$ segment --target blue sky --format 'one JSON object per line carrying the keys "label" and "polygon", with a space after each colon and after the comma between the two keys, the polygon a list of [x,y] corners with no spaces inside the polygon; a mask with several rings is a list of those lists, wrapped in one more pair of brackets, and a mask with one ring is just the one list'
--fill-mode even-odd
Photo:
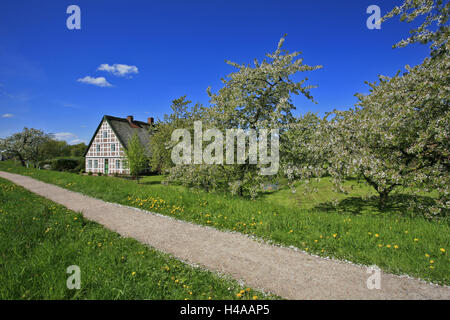
{"label": "blue sky", "polygon": [[[311,91],[318,104],[314,104],[301,97],[293,98],[299,114],[309,111],[322,113],[336,109],[345,109],[355,105],[355,92],[367,92],[368,88],[363,81],[375,81],[378,74],[393,75],[407,64],[418,65],[428,53],[427,46],[415,45],[400,49],[392,49],[392,45],[407,35],[412,26],[395,19],[383,24],[381,30],[370,30],[366,27],[367,7],[373,4],[380,6],[382,15],[403,1],[386,0],[256,1],[239,0],[215,1],[74,0],[70,1],[28,0],[2,0],[0,4],[0,138],[21,130],[24,126],[37,128],[49,133],[54,133],[70,142],[89,141],[103,114],[125,117],[130,114],[140,121],[150,117],[160,118],[169,111],[172,100],[186,94],[190,100],[208,105],[207,87],[211,86],[215,92],[221,85],[220,79],[233,71],[224,61],[229,60],[241,63],[251,63],[254,58],[263,59],[265,53],[273,51],[282,35],[287,33],[285,50],[303,52],[304,63],[311,65],[323,64],[323,69],[304,74],[309,78],[308,83],[319,86]],[[67,6],[77,4],[81,10],[81,30],[69,30],[66,26]],[[137,72],[121,76],[97,69],[103,64],[121,64],[137,67]],[[112,86],[102,87],[77,81],[88,76],[94,78],[103,77]]]}

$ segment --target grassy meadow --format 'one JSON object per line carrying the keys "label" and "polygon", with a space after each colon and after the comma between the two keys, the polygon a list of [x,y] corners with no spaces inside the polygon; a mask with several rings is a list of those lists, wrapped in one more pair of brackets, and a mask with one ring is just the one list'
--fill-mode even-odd
{"label": "grassy meadow", "polygon": [[[140,243],[133,239],[121,237],[98,224],[84,219],[82,215],[30,192],[4,179],[0,179],[0,299],[185,299],[253,299],[276,298],[241,286],[235,281],[198,268],[192,267]],[[67,290],[66,282],[69,275],[65,270],[71,265],[78,265],[81,271],[81,290]]]}
{"label": "grassy meadow", "polygon": [[440,284],[450,285],[450,260],[448,256],[448,250],[450,246],[450,228],[447,217],[431,220],[405,206],[405,201],[409,196],[401,193],[393,194],[393,200],[386,211],[378,211],[377,202],[369,188],[352,180],[348,181],[346,185],[349,194],[340,194],[333,191],[330,181],[325,178],[316,185],[317,193],[306,193],[304,185],[298,185],[295,194],[285,186],[281,190],[268,192],[262,198],[255,200],[244,199],[223,193],[210,193],[174,185],[163,185],[159,176],[144,177],[139,185],[134,181],[113,177],[81,175],[70,173],[31,169],[16,166],[10,162],[1,162],[0,170],[27,175],[40,180],[107,201],[135,207],[222,230],[234,231],[263,238],[267,241],[287,246],[295,246],[307,252],[321,256],[348,260],[359,264],[370,265],[375,264],[385,271],[397,274],[405,274]]}

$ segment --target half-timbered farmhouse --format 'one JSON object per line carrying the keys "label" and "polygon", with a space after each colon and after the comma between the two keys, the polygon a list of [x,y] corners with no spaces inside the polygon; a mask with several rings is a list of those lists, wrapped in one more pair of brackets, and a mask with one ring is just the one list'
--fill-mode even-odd
{"label": "half-timbered farmhouse", "polygon": [[128,147],[128,142],[136,132],[142,145],[149,151],[149,143],[150,137],[149,130],[153,123],[153,118],[148,118],[148,122],[135,121],[131,115],[125,118],[121,118],[105,115],[98,126],[88,146],[85,156],[85,164],[86,172],[109,174],[128,174],[129,170],[124,165],[124,150]]}

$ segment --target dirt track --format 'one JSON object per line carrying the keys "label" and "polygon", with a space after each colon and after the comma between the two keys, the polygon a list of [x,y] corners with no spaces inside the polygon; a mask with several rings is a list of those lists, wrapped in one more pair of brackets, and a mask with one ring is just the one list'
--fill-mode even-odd
{"label": "dirt track", "polygon": [[185,261],[202,266],[210,270],[227,274],[234,278],[243,280],[248,286],[268,291],[288,299],[450,299],[450,288],[428,284],[418,280],[381,273],[381,289],[368,290],[366,282],[369,276],[367,268],[347,263],[315,257],[293,249],[277,247],[253,240],[241,234],[218,231],[212,228],[200,226],[136,209],[113,204],[96,199],[24,176],[4,172],[0,172],[0,177],[5,178],[35,193],[65,206],[71,210],[83,213],[86,218],[97,222],[125,237],[132,237],[159,250],[170,254]]}

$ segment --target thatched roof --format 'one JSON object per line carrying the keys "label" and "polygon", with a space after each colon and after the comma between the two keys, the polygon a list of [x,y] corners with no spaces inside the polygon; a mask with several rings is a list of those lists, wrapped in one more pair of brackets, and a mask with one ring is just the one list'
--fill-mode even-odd
{"label": "thatched roof", "polygon": [[133,120],[133,117],[121,118],[105,115],[100,123],[91,139],[86,151],[85,156],[88,151],[102,124],[104,120],[108,123],[119,141],[126,150],[128,146],[128,143],[132,136],[136,133],[138,136],[141,143],[146,149],[148,154],[150,155],[150,149],[149,145],[150,141],[150,136],[149,129],[153,126],[149,123]]}

